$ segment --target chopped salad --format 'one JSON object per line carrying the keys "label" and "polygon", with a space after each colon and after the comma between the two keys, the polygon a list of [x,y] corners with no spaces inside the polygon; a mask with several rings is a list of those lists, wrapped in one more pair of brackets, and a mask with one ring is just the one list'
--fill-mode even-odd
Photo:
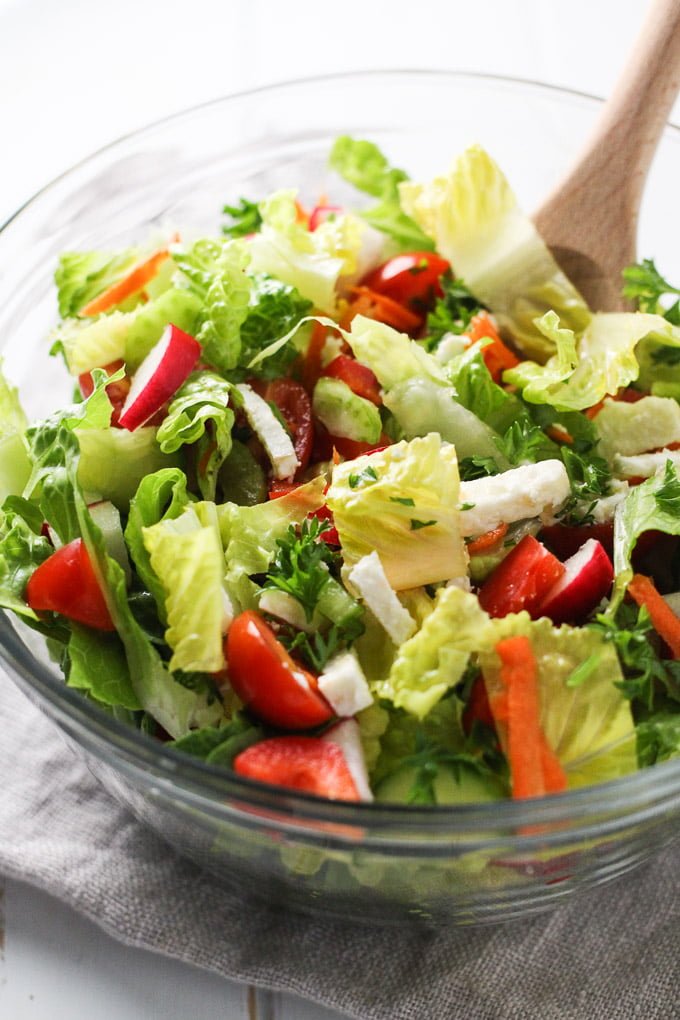
{"label": "chopped salad", "polygon": [[312,208],[292,189],[227,205],[221,235],[188,241],[180,234],[116,251],[65,252],[55,272],[60,320],[50,340],[75,384],[71,405],[29,425],[11,384],[0,382],[0,604],[43,635],[68,684],[107,713],[194,757],[245,777],[337,800],[441,804],[533,797],[612,779],[680,754],[680,295],[647,260],[624,271],[623,293],[639,310],[611,315],[591,310],[554,261],[493,160],[477,145],[460,154],[447,174],[415,183],[369,142],[342,136],[333,146],[329,164],[356,189],[356,208],[321,197]]}

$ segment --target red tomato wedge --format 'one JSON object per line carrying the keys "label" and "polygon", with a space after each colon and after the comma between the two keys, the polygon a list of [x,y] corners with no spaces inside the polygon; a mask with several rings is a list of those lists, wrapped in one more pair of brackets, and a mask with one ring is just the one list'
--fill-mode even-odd
{"label": "red tomato wedge", "polygon": [[416,251],[395,256],[373,270],[362,279],[361,283],[372,291],[399,303],[422,317],[434,303],[436,298],[444,295],[439,278],[451,269],[450,263],[439,255],[429,251]]}
{"label": "red tomato wedge", "polygon": [[481,354],[486,366],[495,382],[500,382],[504,371],[519,365],[519,359],[501,339],[493,321],[487,312],[483,311],[472,318],[466,333],[472,342],[487,338],[493,341],[482,349]]}
{"label": "red tomato wedge", "polygon": [[316,737],[295,736],[273,737],[251,746],[236,756],[233,764],[234,770],[239,775],[260,781],[336,800],[357,801],[361,799],[342,750],[338,745]]}
{"label": "red tomato wedge", "polygon": [[29,580],[26,590],[26,601],[33,610],[57,612],[68,618],[99,630],[110,631],[115,630],[105,599],[96,577],[83,540],[79,538],[61,547],[38,567]]}
{"label": "red tomato wedge", "polygon": [[319,692],[315,676],[295,662],[267,624],[257,613],[248,610],[236,617],[227,634],[225,651],[230,682],[237,695],[252,712],[264,721],[285,729],[307,729],[321,724],[331,719],[334,712]]}
{"label": "red tomato wedge", "polygon": [[355,394],[370,401],[379,407],[382,403],[379,382],[372,370],[351,357],[341,354],[332,360],[323,371],[322,375],[338,379],[345,383]]}
{"label": "red tomato wedge", "polygon": [[[113,407],[111,423],[114,427],[118,426],[119,419],[130,389],[131,383],[130,377],[126,376],[106,386],[106,393]],[[87,399],[94,390],[94,384],[91,372],[85,372],[78,377],[79,385],[83,398]],[[102,368],[109,376],[115,374],[119,369],[124,367],[124,361],[120,359],[106,365]]]}
{"label": "red tomato wedge", "polygon": [[554,584],[565,573],[565,567],[552,553],[532,536],[527,534],[499,565],[481,587],[479,594],[479,604],[493,617],[501,617],[524,610],[533,615]]}
{"label": "red tomato wedge", "polygon": [[494,718],[489,701],[485,682],[483,676],[479,675],[475,680],[471,689],[469,699],[462,715],[463,728],[467,735],[471,732],[473,724],[477,721],[493,729],[495,728]]}
{"label": "red tomato wedge", "polygon": [[138,263],[120,280],[108,288],[87,304],[79,311],[78,315],[88,317],[97,315],[114,307],[140,291],[156,276],[162,263],[169,257],[169,251],[164,248],[157,251]]}
{"label": "red tomato wedge", "polygon": [[307,392],[301,384],[291,379],[281,378],[268,384],[264,394],[264,399],[275,404],[279,410],[288,428],[292,434],[293,444],[299,465],[295,475],[299,476],[306,468],[310,459],[314,438],[311,401]]}

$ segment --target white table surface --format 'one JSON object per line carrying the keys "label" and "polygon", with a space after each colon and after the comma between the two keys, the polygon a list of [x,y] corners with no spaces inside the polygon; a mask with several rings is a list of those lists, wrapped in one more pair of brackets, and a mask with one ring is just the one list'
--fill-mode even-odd
{"label": "white table surface", "polygon": [[[0,0],[0,223],[44,183],[99,146],[154,119],[217,96],[271,82],[322,73],[371,68],[448,68],[500,73],[549,82],[603,95],[610,90],[648,5],[648,0],[420,0],[417,4],[394,0],[346,0],[341,4],[316,0],[53,0]],[[220,1020],[330,1020],[337,1015],[291,997],[257,992],[158,956],[124,947],[47,895],[9,881],[0,896],[0,1010],[2,1020],[182,1020],[209,1017]],[[680,121],[680,103],[672,119]]]}

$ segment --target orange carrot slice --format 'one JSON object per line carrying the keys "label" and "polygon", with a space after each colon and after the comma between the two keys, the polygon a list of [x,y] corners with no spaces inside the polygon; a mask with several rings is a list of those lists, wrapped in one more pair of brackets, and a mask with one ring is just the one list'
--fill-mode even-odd
{"label": "orange carrot slice", "polygon": [[112,285],[83,307],[79,312],[79,316],[89,317],[97,315],[114,307],[144,288],[157,274],[161,265],[169,256],[169,251],[165,249],[159,249],[147,258],[136,264],[123,278]]}
{"label": "orange carrot slice", "polygon": [[645,606],[648,611],[653,627],[670,649],[674,659],[680,658],[680,620],[657,590],[652,580],[645,575],[635,574],[629,585],[627,590],[638,606]]}

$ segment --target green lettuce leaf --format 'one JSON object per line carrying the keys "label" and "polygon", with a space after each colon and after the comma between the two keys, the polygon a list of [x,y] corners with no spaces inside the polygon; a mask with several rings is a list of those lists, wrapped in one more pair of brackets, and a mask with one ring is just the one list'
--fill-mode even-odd
{"label": "green lettuce leaf", "polygon": [[188,248],[173,246],[172,257],[186,278],[189,290],[202,301],[196,338],[203,347],[205,359],[223,372],[228,372],[238,365],[241,352],[240,329],[248,314],[251,286],[251,281],[245,272],[250,260],[246,242],[239,240],[220,241],[209,239],[201,239]]}
{"label": "green lettuce leaf", "polygon": [[125,539],[136,570],[144,586],[154,597],[160,614],[164,613],[165,604],[164,589],[151,565],[149,555],[144,542],[144,529],[166,520],[173,520],[180,516],[190,501],[186,490],[187,480],[183,472],[175,468],[165,468],[148,475],[142,479],[130,504],[129,514],[125,532]]}
{"label": "green lettuce leaf", "polygon": [[457,401],[496,433],[502,435],[514,422],[528,419],[529,415],[522,403],[516,396],[494,382],[489,371],[484,362],[478,344],[474,346],[448,366],[452,383],[455,388]]}
{"label": "green lettuce leaf", "polygon": [[170,670],[192,671],[214,673],[224,668],[223,639],[224,606],[222,592],[222,579],[224,572],[224,558],[216,520],[214,524],[202,524],[194,507],[189,506],[177,518],[167,518],[141,531],[151,566],[163,586],[167,624],[165,638],[173,653],[169,666]]}
{"label": "green lettuce leaf", "polygon": [[379,754],[371,772],[372,785],[378,786],[382,780],[402,767],[405,760],[416,754],[422,742],[456,753],[465,750],[465,738],[461,722],[462,704],[457,697],[448,697],[435,704],[425,718],[421,719],[401,709],[380,707],[370,708],[365,711],[374,715],[370,722],[379,729]]}
{"label": "green lettuce leaf", "polygon": [[562,337],[561,352],[542,367],[528,361],[504,373],[504,380],[521,388],[525,399],[534,403],[547,403],[561,411],[582,410],[596,404],[608,394],[612,395],[638,378],[639,368],[636,352],[637,344],[650,333],[660,333],[671,338],[674,334],[674,327],[661,317],[642,313],[600,313],[593,315],[577,345],[577,363],[570,375],[567,370],[573,349],[567,330],[554,328],[554,318],[548,324],[552,332]]}
{"label": "green lettuce leaf", "polygon": [[78,472],[79,483],[85,492],[111,501],[123,513],[127,512],[128,506],[141,481],[148,475],[163,469],[173,469],[182,461],[179,453],[167,454],[162,451],[156,439],[156,429],[152,427],[140,427],[132,433],[122,429],[110,428],[98,430],[75,430],[80,449]]}
{"label": "green lettuce leaf", "polygon": [[638,761],[641,768],[665,761],[680,757],[680,714],[658,713],[637,724],[637,747]]}
{"label": "green lettuce leaf", "polygon": [[264,738],[264,732],[260,727],[256,726],[245,716],[237,714],[222,727],[206,727],[191,732],[170,744],[178,750],[209,763],[225,767],[230,767],[235,756],[248,747]]}
{"label": "green lettuce leaf", "polygon": [[438,432],[443,440],[454,443],[461,458],[475,455],[492,457],[500,469],[509,465],[498,448],[497,437],[493,430],[457,399],[456,390],[448,378],[445,369],[415,341],[384,324],[359,316],[353,318],[351,332],[342,333],[359,361],[371,368],[383,388],[385,406],[392,412],[407,439]]}
{"label": "green lettuce leaf", "polygon": [[[53,548],[47,539],[40,534],[43,519],[42,514],[34,505],[18,497],[11,497],[6,500],[0,513],[0,606],[24,617],[27,622],[39,623],[37,616],[24,601],[26,585],[34,570],[54,552]],[[51,632],[52,628],[48,623],[46,631]],[[45,629],[37,625],[38,630]]]}
{"label": "green lettuce leaf", "polygon": [[159,428],[156,437],[162,453],[173,453],[186,444],[196,444],[196,459],[198,484],[204,499],[214,500],[219,469],[230,453],[232,446],[231,432],[235,419],[234,412],[228,407],[232,389],[230,384],[214,373],[202,371],[192,375],[178,391],[169,406],[167,416]]}
{"label": "green lettuce leaf", "polygon": [[443,446],[438,435],[432,433],[425,437],[397,443],[383,450],[335,466],[326,501],[334,516],[334,521],[341,541],[345,565],[348,569],[374,550],[378,553],[387,578],[395,591],[466,575],[467,557],[460,529],[458,502],[459,480],[454,446]]}
{"label": "green lettuce leaf", "polygon": [[471,146],[457,158],[449,174],[425,184],[403,182],[398,185],[402,207],[434,241],[436,250],[448,259],[476,297],[493,312],[502,328],[508,330],[521,352],[541,363],[554,352],[554,343],[536,327],[535,321],[551,309],[556,311],[564,326],[579,334],[589,322],[590,314],[585,302],[558,266],[529,219],[521,212],[507,181],[496,164],[480,146]]}
{"label": "green lettuce leaf", "polygon": [[218,696],[206,685],[193,689],[178,682],[169,671],[151,640],[135,618],[129,603],[124,572],[105,552],[100,531],[92,521],[75,479],[76,464],[71,462],[70,472],[76,495],[78,517],[84,541],[120,638],[124,646],[132,687],[144,711],[153,717],[174,739],[192,730],[207,726],[219,726],[225,717],[224,707]]}
{"label": "green lettuce leaf", "polygon": [[364,227],[358,217],[347,215],[339,216],[311,232],[298,222],[294,190],[284,190],[273,193],[259,205],[263,222],[260,231],[247,242],[254,272],[268,274],[297,289],[299,293],[321,311],[334,313],[336,305],[336,283],[341,274],[353,272],[357,264]]}
{"label": "green lettuce leaf", "polygon": [[58,294],[59,315],[63,318],[74,316],[89,302],[120,279],[139,260],[140,250],[136,248],[127,248],[116,252],[104,251],[67,252],[61,253],[55,273],[55,282]]}
{"label": "green lettuce leaf", "polygon": [[471,653],[477,650],[484,641],[484,632],[489,626],[489,617],[480,607],[477,598],[455,587],[449,587],[438,590],[433,610],[425,619],[419,631],[399,648],[387,678],[377,686],[376,694],[420,719],[424,718],[448,691],[459,682],[467,666]]}
{"label": "green lettuce leaf", "polygon": [[118,360],[125,360],[129,371],[135,371],[162,335],[169,322],[193,335],[201,308],[201,300],[187,289],[171,287],[155,298],[131,311],[115,310],[92,320],[67,319],[50,335],[53,342],[51,353],[63,352],[70,374],[77,375]]}
{"label": "green lettuce leaf", "polygon": [[0,358],[0,506],[9,495],[18,495],[23,491],[31,473],[31,465],[23,435],[28,423],[24,412],[19,401],[18,392],[6,379],[2,371],[2,362]]}
{"label": "green lettuce leaf", "polygon": [[390,166],[386,158],[377,146],[370,141],[354,139],[349,136],[340,136],[335,141],[329,159],[331,167],[356,188],[382,200],[377,205],[361,211],[361,215],[370,225],[388,236],[401,247],[412,250],[432,250],[434,246],[431,240],[411,217],[406,214],[400,205],[399,184],[408,180],[408,175],[402,170]]}
{"label": "green lettuce leaf", "polygon": [[614,521],[614,556],[613,560],[616,577],[615,587],[610,604],[610,612],[615,611],[633,574],[631,556],[640,535],[649,530],[657,530],[670,535],[680,535],[680,480],[672,463],[668,460],[665,471],[630,489],[625,499],[617,506]]}
{"label": "green lettuce leaf", "polygon": [[[492,621],[491,628],[484,633],[485,640],[491,634],[491,642],[480,651],[479,662],[491,699],[501,692],[499,659],[494,650],[495,644],[504,637],[521,634],[529,638],[537,663],[540,724],[549,746],[555,753],[566,772],[570,789],[620,777],[636,770],[635,730],[629,702],[617,685],[624,681],[614,646],[594,630],[564,626],[556,628],[545,618],[532,622],[525,612]],[[500,725],[501,744],[505,742],[504,726]]]}
{"label": "green lettuce leaf", "polygon": [[134,712],[142,708],[132,685],[124,648],[117,634],[99,632],[72,622],[68,647],[69,665],[67,675],[67,685],[88,692],[97,702],[111,706],[120,706]]}

